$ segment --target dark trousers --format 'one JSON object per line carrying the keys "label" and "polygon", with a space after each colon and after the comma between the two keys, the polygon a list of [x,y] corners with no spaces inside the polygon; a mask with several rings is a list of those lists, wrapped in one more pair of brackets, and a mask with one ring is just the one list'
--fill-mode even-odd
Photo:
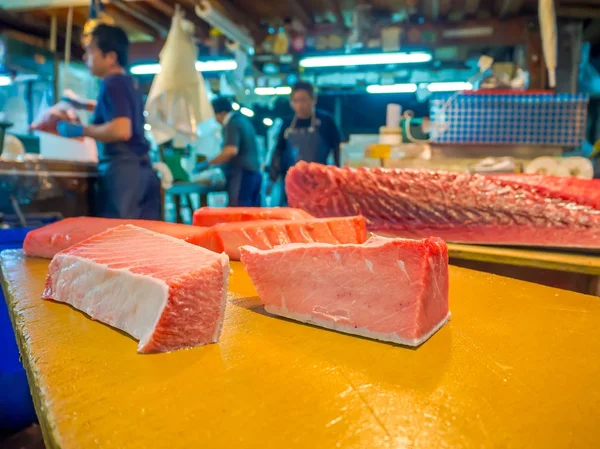
{"label": "dark trousers", "polygon": [[161,220],[160,193],[160,181],[152,168],[150,160],[146,158],[126,158],[113,160],[99,164],[99,202],[100,216],[111,218]]}
{"label": "dark trousers", "polygon": [[255,171],[242,170],[239,172],[230,174],[227,178],[227,189],[229,200],[229,206],[236,207],[236,206],[247,207],[260,207],[260,191],[262,180],[261,172]]}

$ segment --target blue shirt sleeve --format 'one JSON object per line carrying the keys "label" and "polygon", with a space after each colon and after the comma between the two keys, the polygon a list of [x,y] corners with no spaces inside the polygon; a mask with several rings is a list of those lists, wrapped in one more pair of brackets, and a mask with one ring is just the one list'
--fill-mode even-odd
{"label": "blue shirt sleeve", "polygon": [[107,79],[101,89],[97,106],[96,115],[94,122],[96,124],[106,123],[118,118],[128,118],[133,120],[133,106],[129,100],[128,87],[120,78],[114,79]]}

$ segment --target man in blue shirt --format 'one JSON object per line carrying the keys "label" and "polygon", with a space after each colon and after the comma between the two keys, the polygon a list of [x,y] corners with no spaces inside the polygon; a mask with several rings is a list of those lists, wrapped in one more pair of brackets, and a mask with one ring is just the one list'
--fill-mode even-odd
{"label": "man in blue shirt", "polygon": [[99,215],[111,218],[160,219],[160,181],[154,172],[148,155],[149,145],[144,135],[144,108],[142,96],[135,87],[133,79],[125,71],[128,61],[128,39],[124,31],[118,27],[101,24],[96,27],[92,33],[90,43],[86,46],[85,60],[92,74],[101,79],[100,92],[96,103],[93,124],[86,126],[65,122],[58,122],[58,133],[66,137],[89,137],[97,140],[99,153]]}

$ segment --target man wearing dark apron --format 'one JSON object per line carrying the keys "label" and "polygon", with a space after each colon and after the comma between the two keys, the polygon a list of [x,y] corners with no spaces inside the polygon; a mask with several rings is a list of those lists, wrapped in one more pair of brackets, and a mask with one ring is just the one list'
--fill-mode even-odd
{"label": "man wearing dark apron", "polygon": [[65,122],[59,122],[57,128],[60,135],[67,137],[89,137],[95,139],[98,145],[99,171],[99,186],[98,215],[110,218],[161,219],[160,204],[160,181],[154,172],[148,155],[149,145],[144,135],[144,107],[142,97],[135,87],[133,79],[126,72],[129,45],[127,36],[121,28],[102,24],[93,29],[89,43],[86,47],[85,60],[92,74],[101,79],[100,92],[95,105],[93,124],[86,126]]}
{"label": "man wearing dark apron", "polygon": [[[316,96],[312,85],[305,82],[298,82],[292,89],[290,103],[295,115],[283,123],[275,150],[274,150],[269,172],[270,182],[275,182],[280,176],[284,178],[288,170],[299,161],[313,162],[327,164],[331,154],[336,167],[340,165],[340,145],[341,139],[340,132],[334,120],[329,114],[315,109],[316,103]],[[287,198],[283,192],[282,205],[287,205]]]}
{"label": "man wearing dark apron", "polygon": [[260,171],[260,162],[256,137],[254,126],[250,120],[239,112],[234,112],[230,101],[222,96],[212,101],[216,119],[223,127],[223,150],[214,159],[200,163],[195,167],[194,172],[200,172],[211,166],[220,166],[223,170],[227,182],[226,186],[228,195],[228,206],[260,207],[260,193],[262,177]]}

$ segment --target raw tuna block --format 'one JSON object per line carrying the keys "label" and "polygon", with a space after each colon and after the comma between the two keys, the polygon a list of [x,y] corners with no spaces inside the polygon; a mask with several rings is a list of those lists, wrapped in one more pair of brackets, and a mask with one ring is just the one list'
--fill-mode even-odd
{"label": "raw tuna block", "polygon": [[198,226],[210,227],[217,224],[235,222],[240,222],[262,220],[304,220],[314,218],[304,210],[285,207],[264,208],[256,207],[239,207],[217,208],[204,207],[195,211],[193,217],[193,225]]}
{"label": "raw tuna block", "polygon": [[587,248],[600,249],[600,181],[534,175],[498,176],[402,169],[362,168],[358,169],[333,167],[299,161],[288,173],[286,179],[286,190],[290,204],[303,209],[318,217],[363,215],[366,219],[368,229],[381,235],[416,238],[422,238],[434,235],[451,242],[505,245]]}
{"label": "raw tuna block", "polygon": [[284,245],[267,251],[246,246],[241,248],[241,259],[267,311],[273,314],[343,332],[411,346],[420,345],[434,334],[449,318],[448,299],[448,256],[446,243],[437,237],[423,240],[389,239],[382,237],[373,237],[363,244],[330,245],[317,243]]}
{"label": "raw tuna block", "polygon": [[23,245],[23,249],[26,255],[34,257],[51,258],[57,253],[92,236],[117,226],[127,224],[133,225],[156,232],[174,237],[194,244],[199,237],[207,231],[205,229],[188,225],[147,220],[121,219],[116,219],[89,217],[75,217],[62,220],[31,231],[27,235]]}
{"label": "raw tuna block", "polygon": [[247,245],[262,249],[269,249],[283,244],[294,243],[308,243],[315,242],[335,244],[346,243],[363,243],[367,238],[367,233],[364,217],[356,217],[302,220],[258,221],[222,224],[211,227],[196,243],[215,252],[226,252],[231,260],[240,260],[239,247]]}
{"label": "raw tuna block", "polygon": [[217,342],[221,331],[226,297],[229,271],[228,258],[223,254],[218,254],[171,237],[129,225],[122,225],[96,235],[57,254],[50,264],[43,298],[69,304],[89,315],[93,319],[108,324],[129,334],[139,341],[138,352],[143,353],[163,352]]}

